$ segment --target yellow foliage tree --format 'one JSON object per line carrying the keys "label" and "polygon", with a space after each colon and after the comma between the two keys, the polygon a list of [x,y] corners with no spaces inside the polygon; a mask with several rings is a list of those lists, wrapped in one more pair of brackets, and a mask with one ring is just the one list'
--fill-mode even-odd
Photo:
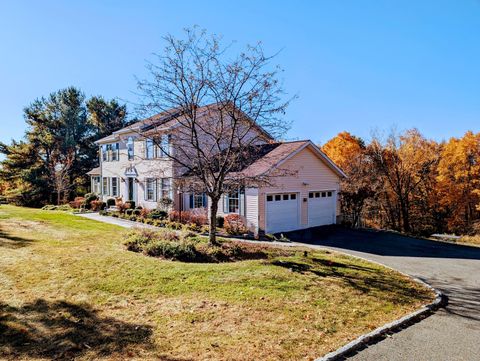
{"label": "yellow foliage tree", "polygon": [[449,227],[462,233],[469,228],[474,220],[479,218],[480,180],[480,133],[475,134],[469,130],[462,138],[451,138],[445,145],[441,154],[441,159],[438,166],[438,191],[441,196],[439,198],[442,206],[445,207],[450,215],[448,221]]}

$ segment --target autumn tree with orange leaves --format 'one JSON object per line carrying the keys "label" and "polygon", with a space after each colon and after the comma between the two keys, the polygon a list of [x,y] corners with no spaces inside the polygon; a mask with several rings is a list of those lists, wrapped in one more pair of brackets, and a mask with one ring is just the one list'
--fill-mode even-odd
{"label": "autumn tree with orange leaves", "polygon": [[439,232],[455,232],[459,234],[473,233],[480,224],[480,134],[468,132],[461,138],[453,138],[446,142],[439,143],[426,138],[415,128],[399,134],[394,132],[384,139],[375,135],[368,144],[347,132],[341,132],[322,147],[323,151],[344,170],[348,177],[342,184],[341,201],[342,211],[348,223],[354,226],[362,225],[401,231],[406,233],[428,235]]}

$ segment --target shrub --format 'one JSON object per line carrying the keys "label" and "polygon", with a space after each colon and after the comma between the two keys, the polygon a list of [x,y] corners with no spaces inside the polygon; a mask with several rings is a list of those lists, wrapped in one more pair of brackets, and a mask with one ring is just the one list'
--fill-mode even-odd
{"label": "shrub", "polygon": [[107,206],[110,207],[115,206],[115,202],[116,203],[114,198],[108,198],[106,202]]}
{"label": "shrub", "polygon": [[222,228],[224,227],[224,217],[222,216],[217,216],[216,219],[216,223],[217,227]]}
{"label": "shrub", "polygon": [[105,216],[108,215],[108,214],[109,213],[104,210],[100,210],[99,213],[99,215]]}
{"label": "shrub", "polygon": [[131,209],[126,209],[125,212],[126,215],[129,216],[133,215],[133,211],[135,210]]}
{"label": "shrub", "polygon": [[83,197],[75,197],[74,201],[72,201],[69,203],[70,207],[75,208],[73,209],[78,209],[85,205],[85,198]]}
{"label": "shrub", "polygon": [[103,210],[106,208],[106,203],[100,200],[94,200],[90,202],[90,208],[92,211],[96,211]]}
{"label": "shrub", "polygon": [[227,233],[231,235],[242,235],[248,232],[248,230],[241,216],[237,214],[229,214],[224,217],[224,228]]}
{"label": "shrub", "polygon": [[99,197],[94,193],[88,193],[84,195],[85,201],[85,208],[88,209],[92,209],[93,211],[93,207],[92,202],[100,200],[99,199]]}
{"label": "shrub", "polygon": [[167,218],[168,217],[168,213],[165,211],[160,209],[156,209],[151,211],[150,212],[148,215],[149,218],[156,219],[160,219],[162,220]]}
{"label": "shrub", "polygon": [[127,201],[123,204],[128,205],[128,208],[131,209],[135,209],[135,202],[133,201]]}
{"label": "shrub", "polygon": [[119,215],[121,215],[117,212],[110,212],[110,215],[115,218],[119,218]]}
{"label": "shrub", "polygon": [[137,217],[133,215],[129,217],[128,216],[128,220],[133,221],[137,221]]}
{"label": "shrub", "polygon": [[70,211],[74,210],[69,206],[71,205],[66,204],[64,205],[46,205],[41,208],[43,210],[49,210],[66,211]]}
{"label": "shrub", "polygon": [[188,223],[190,224],[186,224],[183,226],[184,230],[198,233],[201,232],[202,228],[203,227],[194,223]]}
{"label": "shrub", "polygon": [[197,257],[197,252],[194,244],[190,242],[186,241],[180,242],[172,242],[163,240],[160,240],[147,244],[145,248],[145,253],[151,256],[158,257],[162,257],[168,259],[189,262],[195,261]]}
{"label": "shrub", "polygon": [[201,208],[188,211],[179,211],[173,210],[169,212],[169,216],[170,220],[187,224],[188,223],[194,223],[200,226],[208,223],[208,219],[207,212],[205,208]]}
{"label": "shrub", "polygon": [[150,210],[143,208],[145,209],[141,209],[139,213],[140,216],[144,218],[147,218],[149,216],[150,212]]}
{"label": "shrub", "polygon": [[7,203],[7,198],[4,196],[0,196],[0,204],[7,204],[8,202]]}

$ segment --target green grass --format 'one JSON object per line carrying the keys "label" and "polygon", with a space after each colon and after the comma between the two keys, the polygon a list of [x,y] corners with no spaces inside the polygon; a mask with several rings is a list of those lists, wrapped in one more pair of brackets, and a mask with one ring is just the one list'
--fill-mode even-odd
{"label": "green grass", "polygon": [[364,261],[334,253],[299,249],[288,249],[267,259],[237,262],[201,264],[166,261],[125,250],[121,243],[125,229],[56,211],[46,211],[8,206],[0,206],[0,356],[9,359],[50,358],[105,359],[220,360],[291,360],[314,359],[383,324],[399,317],[430,301],[432,294],[398,273]]}

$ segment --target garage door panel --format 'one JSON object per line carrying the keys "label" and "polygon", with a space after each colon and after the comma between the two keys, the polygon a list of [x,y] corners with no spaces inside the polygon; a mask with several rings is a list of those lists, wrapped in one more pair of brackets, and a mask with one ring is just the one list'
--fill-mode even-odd
{"label": "garage door panel", "polygon": [[296,193],[276,193],[272,194],[267,194],[266,205],[266,233],[272,233],[283,232],[298,229],[299,219],[299,205],[298,201],[299,197]]}
{"label": "garage door panel", "polygon": [[327,225],[335,223],[335,205],[336,199],[333,191],[318,191],[314,192],[309,192],[308,207],[308,223],[309,227]]}

